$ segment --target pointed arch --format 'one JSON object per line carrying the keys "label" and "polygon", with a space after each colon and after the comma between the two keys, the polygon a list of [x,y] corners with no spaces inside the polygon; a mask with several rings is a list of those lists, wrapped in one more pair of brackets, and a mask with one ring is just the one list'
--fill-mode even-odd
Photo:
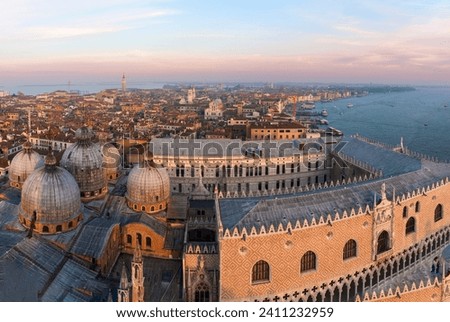
{"label": "pointed arch", "polygon": [[405,235],[407,235],[415,232],[416,230],[416,222],[414,217],[411,217],[407,220],[405,228]]}
{"label": "pointed arch", "polygon": [[435,209],[434,214],[434,221],[436,222],[440,220],[442,220],[443,216],[443,208],[442,204],[438,204]]}
{"label": "pointed arch", "polygon": [[200,282],[195,286],[194,297],[194,301],[197,302],[209,302],[210,300],[210,289],[208,285],[204,282]]}
{"label": "pointed arch", "polygon": [[377,254],[381,254],[381,253],[385,252],[390,249],[390,238],[389,233],[385,230],[383,230],[378,237],[377,242]]}

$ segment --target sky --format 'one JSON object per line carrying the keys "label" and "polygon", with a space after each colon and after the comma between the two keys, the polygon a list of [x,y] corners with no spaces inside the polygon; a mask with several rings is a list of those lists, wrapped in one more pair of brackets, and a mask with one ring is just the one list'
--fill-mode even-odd
{"label": "sky", "polygon": [[0,0],[0,90],[14,84],[34,84],[120,81],[123,72],[129,82],[138,81],[168,82],[182,81],[203,82],[306,82],[450,85],[450,1],[400,1],[279,0],[275,1],[233,0],[216,1],[206,0],[80,0],[72,1],[50,0]]}

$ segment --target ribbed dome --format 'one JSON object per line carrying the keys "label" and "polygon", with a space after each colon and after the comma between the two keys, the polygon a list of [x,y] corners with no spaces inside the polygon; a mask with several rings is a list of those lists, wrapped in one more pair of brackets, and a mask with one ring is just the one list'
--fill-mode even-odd
{"label": "ribbed dome", "polygon": [[24,184],[22,190],[21,204],[19,210],[20,221],[27,227],[34,225],[34,230],[44,233],[54,233],[66,231],[75,228],[81,217],[81,210],[80,191],[76,182],[72,175],[65,169],[56,166],[56,161],[53,155],[51,155],[45,159],[45,166],[34,171],[28,178]]}
{"label": "ribbed dome", "polygon": [[87,128],[82,126],[76,133],[77,142],[66,149],[60,162],[61,166],[70,172],[74,177],[79,186],[82,198],[87,199],[93,198],[104,195],[106,192],[106,179],[105,181],[102,165],[103,161],[101,149],[99,145],[90,141],[94,134]]}
{"label": "ribbed dome", "polygon": [[126,198],[128,202],[128,206],[134,210],[143,211],[150,213],[158,212],[162,210],[166,209],[168,200],[170,196],[170,180],[167,172],[165,168],[157,168],[147,164],[143,167],[137,166],[131,170],[128,177]]}
{"label": "ribbed dome", "polygon": [[23,150],[18,153],[13,159],[10,165],[9,169],[9,173],[10,185],[14,187],[21,188],[27,177],[36,169],[44,165],[43,157],[36,152],[32,150],[32,144],[28,141],[23,144]]}

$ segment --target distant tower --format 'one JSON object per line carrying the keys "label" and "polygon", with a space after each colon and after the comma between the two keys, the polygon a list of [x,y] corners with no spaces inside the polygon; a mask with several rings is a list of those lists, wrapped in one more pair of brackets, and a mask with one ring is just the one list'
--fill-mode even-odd
{"label": "distant tower", "polygon": [[192,104],[194,99],[196,98],[196,94],[195,89],[193,86],[192,88],[188,90],[187,98],[188,104]]}
{"label": "distant tower", "polygon": [[143,265],[143,261],[139,242],[137,242],[136,248],[134,252],[133,259],[131,264],[132,274],[132,302],[144,302],[144,288]]}
{"label": "distant tower", "polygon": [[125,74],[123,74],[121,82],[122,92],[125,93],[126,91],[126,81]]}
{"label": "distant tower", "polygon": [[30,141],[31,137],[31,105],[28,109],[28,141]]}
{"label": "distant tower", "polygon": [[120,284],[118,290],[117,289],[118,295],[118,302],[130,302],[129,285],[128,277],[126,272],[125,265],[123,262],[122,268]]}

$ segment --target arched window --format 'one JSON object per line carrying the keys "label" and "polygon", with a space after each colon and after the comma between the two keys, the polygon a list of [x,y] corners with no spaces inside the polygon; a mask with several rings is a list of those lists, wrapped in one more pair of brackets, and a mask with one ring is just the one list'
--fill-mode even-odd
{"label": "arched window", "polygon": [[210,300],[210,293],[209,288],[207,284],[203,282],[199,282],[195,288],[195,302],[209,302]]}
{"label": "arched window", "polygon": [[142,206],[141,210],[145,212],[146,210],[145,206]]}
{"label": "arched window", "polygon": [[260,260],[253,266],[252,271],[252,283],[267,282],[269,282],[270,278],[270,268],[268,263],[262,260]]}
{"label": "arched window", "polygon": [[57,225],[56,228],[56,232],[61,232],[62,230],[62,226],[61,225]]}
{"label": "arched window", "polygon": [[420,211],[420,203],[418,200],[415,205],[415,211],[416,213]]}
{"label": "arched window", "polygon": [[409,234],[415,232],[416,228],[415,227],[415,219],[416,218],[412,217],[410,218],[409,218],[406,224],[405,233],[405,234]]}
{"label": "arched window", "polygon": [[42,228],[43,233],[48,233],[49,231],[49,227],[47,226],[43,226],[43,230]]}
{"label": "arched window", "polygon": [[349,258],[356,257],[357,255],[357,244],[355,240],[351,239],[344,245],[343,252],[343,258],[344,260]]}
{"label": "arched window", "polygon": [[155,210],[154,206],[151,207],[151,212],[154,212]]}
{"label": "arched window", "polygon": [[408,209],[406,205],[403,209],[403,218],[406,218],[408,215]]}
{"label": "arched window", "polygon": [[68,228],[72,228],[73,226],[73,222],[71,221],[70,223],[69,221]]}
{"label": "arched window", "polygon": [[142,246],[142,235],[139,233],[136,234],[136,239],[139,244],[139,246],[143,247]]}
{"label": "arched window", "polygon": [[132,236],[129,234],[127,234],[127,244],[132,244]]}
{"label": "arched window", "polygon": [[301,261],[301,265],[300,272],[305,272],[311,270],[315,270],[316,268],[316,257],[315,253],[311,251],[308,251],[302,256]]}
{"label": "arched window", "polygon": [[384,252],[390,249],[389,242],[389,234],[387,231],[383,231],[379,236],[378,238],[377,249],[377,254],[383,253]]}
{"label": "arched window", "polygon": [[441,204],[438,204],[435,209],[434,216],[434,221],[436,222],[442,219],[443,217],[443,208]]}
{"label": "arched window", "polygon": [[146,237],[146,246],[147,248],[151,248],[151,238],[150,237]]}

